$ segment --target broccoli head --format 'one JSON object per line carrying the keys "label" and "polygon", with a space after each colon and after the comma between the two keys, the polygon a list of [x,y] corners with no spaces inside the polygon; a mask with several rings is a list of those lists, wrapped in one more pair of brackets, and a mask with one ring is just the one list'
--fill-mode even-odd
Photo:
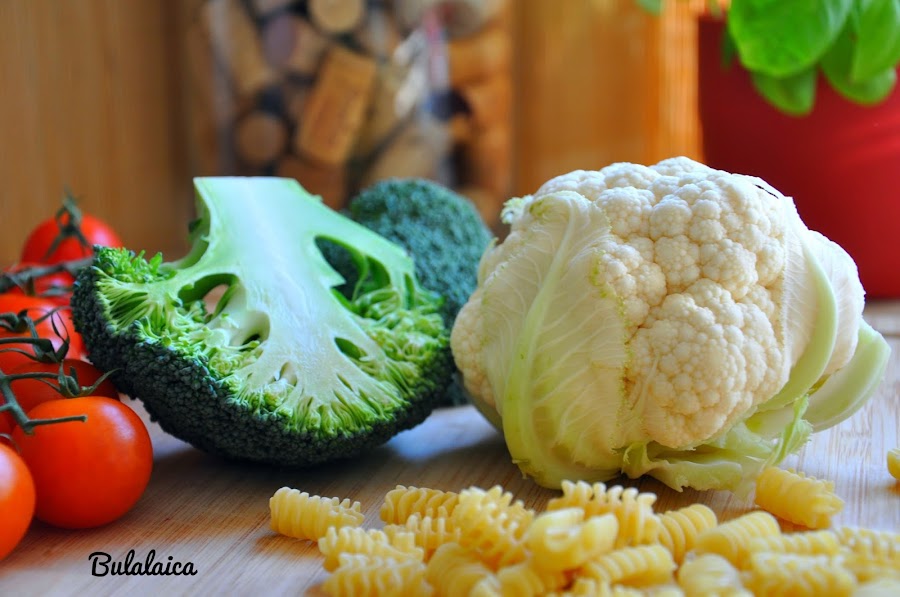
{"label": "broccoli head", "polygon": [[479,260],[494,236],[471,201],[435,182],[417,178],[394,178],[377,182],[363,190],[349,202],[348,210],[353,220],[405,248],[414,260],[416,275],[424,287],[443,296],[445,301],[441,311],[446,327],[451,328],[459,311],[476,287]]}
{"label": "broccoli head", "polygon": [[[148,260],[125,249],[98,248],[93,264],[80,272],[72,301],[74,318],[94,364],[113,373],[112,379],[124,393],[143,401],[149,414],[169,433],[205,451],[233,459],[300,467],[354,455],[424,420],[440,398],[453,372],[447,330],[439,313],[441,298],[420,286],[411,260],[401,248],[331,209],[290,179],[210,177],[196,179],[198,219],[190,227],[191,250],[179,260],[164,263],[161,254]],[[354,262],[356,282],[348,296],[334,290],[345,282],[317,248],[321,238],[342,247]]]}

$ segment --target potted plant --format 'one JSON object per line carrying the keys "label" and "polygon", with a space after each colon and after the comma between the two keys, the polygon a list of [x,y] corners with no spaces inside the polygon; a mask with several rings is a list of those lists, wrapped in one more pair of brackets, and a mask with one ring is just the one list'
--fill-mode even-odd
{"label": "potted plant", "polygon": [[[869,297],[900,297],[900,195],[895,178],[900,171],[900,94],[896,86],[900,47],[900,2],[896,0],[733,0],[722,8],[714,2],[698,23],[699,110],[705,161],[713,167],[760,176],[793,199],[807,224],[842,245],[855,259]],[[662,0],[638,0],[648,9],[660,10]]]}

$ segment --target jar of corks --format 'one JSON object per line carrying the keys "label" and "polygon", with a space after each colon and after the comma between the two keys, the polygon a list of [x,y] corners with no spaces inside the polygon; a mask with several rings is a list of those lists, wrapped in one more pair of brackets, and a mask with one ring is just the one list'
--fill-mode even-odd
{"label": "jar of corks", "polygon": [[194,0],[184,14],[185,56],[193,171],[194,175],[267,175],[292,177],[331,206],[339,210],[356,192],[376,181],[391,177],[421,177],[441,182],[473,200],[489,224],[496,223],[500,208],[511,192],[511,53],[509,0]]}

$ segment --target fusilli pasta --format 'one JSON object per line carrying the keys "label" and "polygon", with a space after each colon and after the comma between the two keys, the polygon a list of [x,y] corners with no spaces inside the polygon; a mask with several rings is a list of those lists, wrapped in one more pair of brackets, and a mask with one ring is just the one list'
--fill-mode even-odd
{"label": "fusilli pasta", "polygon": [[739,565],[744,559],[749,541],[753,538],[780,534],[781,531],[777,521],[773,515],[764,511],[754,511],[718,525],[701,533],[697,537],[694,549],[699,553],[712,553],[720,555],[735,565]]}
{"label": "fusilli pasta", "polygon": [[534,517],[534,511],[524,507],[521,501],[512,501],[512,495],[496,486],[486,491],[479,488],[469,488],[460,492],[459,499],[450,519],[455,527],[460,530],[459,543],[478,552],[486,563],[493,568],[523,561],[526,556],[524,541],[525,534]]}
{"label": "fusilli pasta", "polygon": [[407,487],[399,485],[395,489],[388,492],[385,496],[380,513],[381,520],[388,524],[405,524],[410,515],[417,514],[422,517],[429,516],[437,516],[441,507],[448,515],[452,513],[458,499],[458,494],[429,488]]}
{"label": "fusilli pasta", "polygon": [[564,508],[579,507],[585,511],[586,518],[607,513],[614,513],[619,521],[619,532],[616,543],[616,547],[645,544],[651,544],[657,541],[661,523],[653,508],[656,498],[656,494],[640,492],[635,488],[625,488],[619,485],[608,487],[603,483],[595,483],[563,481],[561,487],[563,495],[548,502],[546,510],[551,511]]}
{"label": "fusilli pasta", "polygon": [[784,520],[813,529],[822,529],[831,526],[831,518],[843,509],[843,500],[834,493],[834,482],[814,478],[790,469],[782,469],[775,467],[767,467],[757,478],[755,503],[761,508]]}
{"label": "fusilli pasta", "polygon": [[526,534],[525,543],[539,566],[551,570],[571,570],[579,567],[595,556],[611,551],[614,547],[618,531],[618,519],[611,513],[592,517],[585,522],[583,509],[578,508],[568,508],[542,513],[535,518]]}
{"label": "fusilli pasta", "polygon": [[887,467],[890,475],[895,479],[900,480],[900,448],[894,448],[889,451],[886,458],[887,462]]}
{"label": "fusilli pasta", "polygon": [[271,529],[277,533],[295,538],[316,541],[325,535],[329,527],[360,526],[364,519],[359,502],[352,502],[348,499],[326,498],[311,495],[293,488],[281,487],[270,499]]}
{"label": "fusilli pasta", "polygon": [[671,552],[676,563],[680,563],[687,552],[692,549],[698,535],[702,532],[715,527],[718,523],[716,515],[709,507],[702,504],[694,504],[681,509],[667,512],[660,515],[660,521],[661,525],[658,538],[659,542]]}
{"label": "fusilli pasta", "polygon": [[750,558],[745,577],[745,584],[756,595],[768,595],[772,594],[817,597],[824,595],[838,597],[851,596],[857,584],[855,578],[842,564],[838,557],[767,553],[754,553]]}
{"label": "fusilli pasta", "polygon": [[752,593],[744,587],[741,581],[740,572],[727,560],[718,554],[701,554],[683,563],[677,571],[677,581],[684,591],[686,597],[752,597]]}
{"label": "fusilli pasta", "polygon": [[324,558],[323,567],[330,572],[336,569],[339,564],[339,558],[341,554],[361,554],[401,561],[406,559],[423,560],[425,555],[424,549],[416,545],[414,533],[408,532],[395,532],[389,537],[384,531],[375,529],[364,529],[360,527],[345,527],[339,528],[329,527],[324,537],[320,538],[317,545]]}
{"label": "fusilli pasta", "polygon": [[325,581],[322,586],[325,593],[333,597],[375,597],[387,595],[402,595],[412,597],[428,597],[435,592],[425,579],[426,565],[419,560],[409,559],[398,560],[362,554],[341,554],[339,558],[339,566]]}
{"label": "fusilli pasta", "polygon": [[580,575],[614,584],[623,584],[633,586],[644,586],[664,583],[672,580],[676,566],[670,552],[660,545],[643,545],[639,546],[621,548],[595,558],[580,569]]}
{"label": "fusilli pasta", "polygon": [[467,597],[475,586],[482,580],[493,576],[493,571],[483,563],[477,553],[457,543],[446,543],[439,547],[428,562],[426,568],[426,579],[432,587],[436,588],[438,595],[448,597]]}

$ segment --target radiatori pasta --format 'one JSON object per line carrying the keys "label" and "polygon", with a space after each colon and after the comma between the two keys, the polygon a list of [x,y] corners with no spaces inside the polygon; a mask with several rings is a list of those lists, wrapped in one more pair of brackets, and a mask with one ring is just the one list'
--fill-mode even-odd
{"label": "radiatori pasta", "polygon": [[[325,570],[330,573],[320,588],[328,595],[372,595],[496,597],[515,596],[744,596],[777,594],[808,595],[888,595],[900,587],[900,533],[848,527],[785,533],[772,513],[759,509],[721,523],[707,506],[698,504],[667,512],[654,512],[655,495],[617,486],[566,481],[561,496],[549,501],[543,512],[529,507],[499,486],[463,488],[456,492],[400,485],[386,494],[380,509],[381,527],[364,528],[360,503],[347,499],[325,498],[283,487],[271,497],[272,529],[281,534],[317,542]],[[794,504],[791,511],[798,512],[804,504]],[[799,479],[811,479],[789,471]]]}

